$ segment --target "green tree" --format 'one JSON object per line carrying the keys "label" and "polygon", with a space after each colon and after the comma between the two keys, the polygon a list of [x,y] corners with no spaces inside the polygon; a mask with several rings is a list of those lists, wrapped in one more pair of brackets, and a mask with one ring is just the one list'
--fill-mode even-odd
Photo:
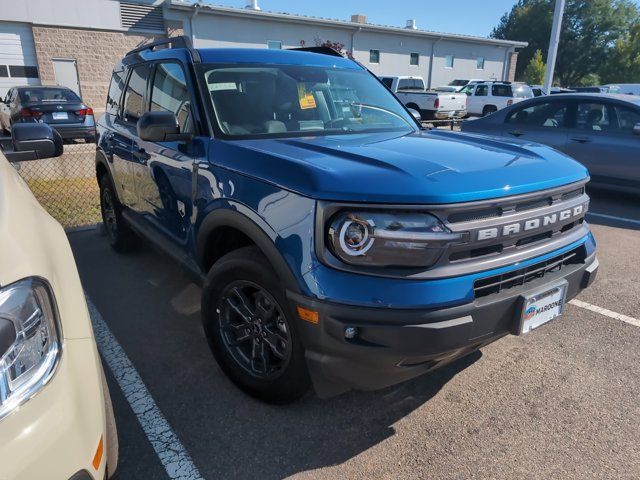
{"label": "green tree", "polygon": [[602,72],[602,79],[603,83],[636,83],[640,81],[640,22],[637,22],[630,30],[628,34],[622,37],[617,41],[615,49],[611,53],[610,58]]}
{"label": "green tree", "polygon": [[524,80],[530,85],[543,85],[546,69],[546,65],[543,60],[542,51],[539,49],[535,51],[533,56],[526,67],[524,71]]}
{"label": "green tree", "polygon": [[[612,51],[616,48],[616,41],[627,34],[632,25],[640,19],[640,13],[636,4],[630,0],[567,0],[565,10],[555,71],[557,79],[562,86],[578,85],[582,79],[591,73],[600,73],[604,68]],[[526,67],[537,50],[541,50],[544,57],[547,53],[555,0],[519,0],[510,12],[506,13],[492,32],[492,37],[502,39],[523,40],[529,43],[528,47],[521,50],[515,76],[522,78]]]}

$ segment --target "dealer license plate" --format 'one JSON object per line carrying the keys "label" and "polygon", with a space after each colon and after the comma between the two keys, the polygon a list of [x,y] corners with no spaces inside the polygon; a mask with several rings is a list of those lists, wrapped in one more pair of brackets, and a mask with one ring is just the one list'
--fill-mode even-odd
{"label": "dealer license plate", "polygon": [[55,120],[64,120],[68,119],[68,113],[66,112],[53,112],[52,114],[52,118]]}
{"label": "dealer license plate", "polygon": [[552,287],[546,287],[544,290],[524,297],[523,308],[521,318],[520,334],[524,334],[562,315],[566,299],[567,283],[568,282],[564,281]]}

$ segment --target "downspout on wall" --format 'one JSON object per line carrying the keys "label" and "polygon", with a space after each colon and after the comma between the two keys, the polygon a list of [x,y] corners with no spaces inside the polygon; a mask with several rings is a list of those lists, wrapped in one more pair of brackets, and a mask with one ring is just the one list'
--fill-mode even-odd
{"label": "downspout on wall", "polygon": [[443,40],[443,36],[434,41],[432,44],[430,59],[428,75],[427,86],[427,90],[431,90],[432,86],[433,64],[435,55],[435,49],[438,43],[442,40]]}
{"label": "downspout on wall", "polygon": [[355,57],[355,36],[362,31],[362,27],[358,27],[357,29],[352,32],[351,37],[351,53],[353,57],[354,59]]}
{"label": "downspout on wall", "polygon": [[196,47],[196,35],[194,29],[194,19],[203,5],[203,0],[199,0],[193,4],[194,11],[189,18],[189,26],[191,41],[193,46]]}

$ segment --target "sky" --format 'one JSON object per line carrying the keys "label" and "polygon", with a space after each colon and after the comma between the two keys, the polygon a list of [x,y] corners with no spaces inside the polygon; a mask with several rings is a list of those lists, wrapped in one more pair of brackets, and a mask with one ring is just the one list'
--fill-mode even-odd
{"label": "sky", "polygon": [[[282,12],[348,20],[352,14],[361,13],[367,16],[367,22],[372,23],[404,27],[408,19],[416,19],[419,29],[443,32],[483,36],[488,36],[503,14],[515,4],[515,0],[457,0],[450,2],[423,0],[404,1],[378,0],[258,0],[262,10]],[[237,7],[245,7],[246,0],[204,0],[207,4]]]}

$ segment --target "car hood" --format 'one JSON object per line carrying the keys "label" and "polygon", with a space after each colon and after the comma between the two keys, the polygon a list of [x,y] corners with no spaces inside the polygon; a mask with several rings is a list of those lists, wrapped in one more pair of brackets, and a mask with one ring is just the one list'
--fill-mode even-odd
{"label": "car hood", "polygon": [[316,199],[325,200],[377,203],[435,204],[465,202],[521,194],[555,187],[583,180],[589,176],[585,167],[561,153],[542,145],[469,134],[434,130],[408,134],[386,133],[277,139],[261,139],[214,142],[212,158],[226,167]]}

